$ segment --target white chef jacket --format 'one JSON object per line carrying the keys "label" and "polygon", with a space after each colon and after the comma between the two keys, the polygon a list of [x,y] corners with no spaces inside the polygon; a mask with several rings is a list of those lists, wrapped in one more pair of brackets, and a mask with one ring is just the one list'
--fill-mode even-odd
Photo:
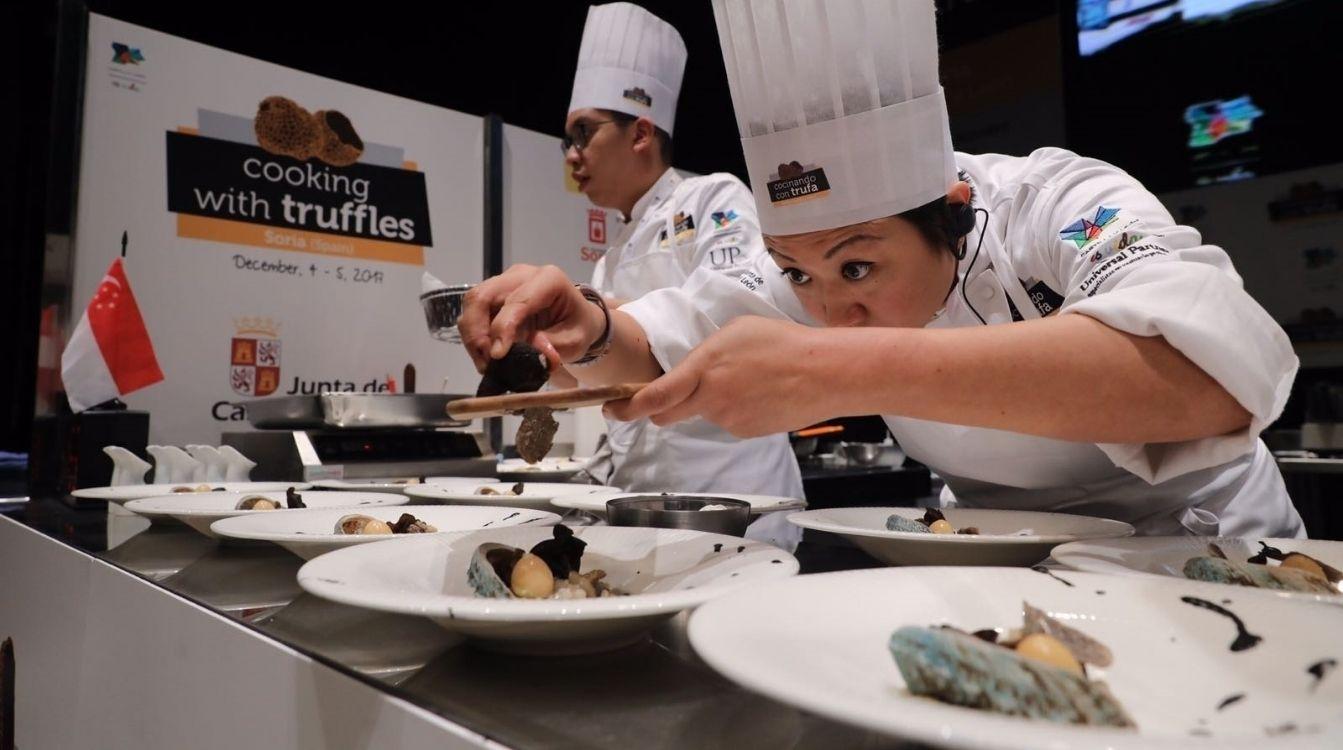
{"label": "white chef jacket", "polygon": [[[623,231],[596,265],[592,285],[604,295],[630,301],[659,289],[679,286],[698,269],[733,282],[755,261],[766,256],[750,192],[741,181],[729,174],[718,173],[685,179],[669,168],[635,205]],[[661,428],[646,419],[627,423],[608,419],[608,439],[615,471],[608,482],[629,491],[727,492],[803,498],[803,488],[797,462],[785,433],[743,441],[701,418]]]}
{"label": "white chef jacket", "polygon": [[[1203,243],[1198,230],[1177,224],[1155,196],[1117,167],[1051,147],[1025,157],[957,154],[957,162],[974,190],[973,207],[982,209],[958,270],[959,283],[927,328],[997,325],[1054,314],[1083,314],[1135,336],[1160,335],[1217,381],[1253,416],[1249,426],[1231,434],[1173,443],[1090,444],[886,415],[885,420],[903,449],[946,479],[943,503],[970,507],[1060,511],[1118,519],[1134,524],[1140,534],[1182,534],[1283,537],[1304,536],[1303,523],[1288,498],[1280,473],[1258,434],[1281,413],[1299,364],[1285,333],[1246,292],[1225,251]],[[659,291],[623,307],[645,327],[652,351],[664,368],[675,366],[696,345],[735,316],[761,315],[813,324],[774,261],[765,258],[736,283],[696,273],[681,289]],[[1042,387],[1087,388],[1087,383],[1041,383]],[[1021,367],[1030,367],[1033,352],[1021,352]]]}

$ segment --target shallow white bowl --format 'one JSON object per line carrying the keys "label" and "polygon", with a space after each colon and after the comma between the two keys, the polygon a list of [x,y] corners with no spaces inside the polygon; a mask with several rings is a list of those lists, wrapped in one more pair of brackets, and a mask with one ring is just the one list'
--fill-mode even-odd
{"label": "shallow white bowl", "polygon": [[1117,521],[1077,515],[1007,510],[945,509],[945,517],[955,528],[978,527],[979,535],[915,533],[886,530],[886,519],[893,514],[919,520],[924,514],[923,508],[837,508],[796,513],[787,517],[790,522],[803,528],[834,533],[846,538],[877,559],[892,565],[960,565],[1029,566],[1043,561],[1055,545],[1082,539],[1131,536],[1135,531],[1131,525]]}
{"label": "shallow white bowl", "polygon": [[[125,505],[126,509],[148,517],[169,517],[180,521],[207,536],[219,538],[210,528],[212,522],[234,516],[276,513],[280,510],[240,510],[236,506],[244,497],[259,495],[278,501],[283,509],[286,492],[214,492],[189,494],[185,493],[132,500]],[[350,509],[404,505],[409,501],[406,496],[389,493],[369,493],[307,490],[301,493],[303,502],[310,508],[319,509],[333,508]]]}
{"label": "shallow white bowl", "polygon": [[[805,501],[787,497],[710,492],[708,493],[674,493],[679,497],[697,498],[706,497],[717,497],[740,500],[751,504],[751,514],[756,515],[770,512],[801,509],[806,507]],[[567,509],[578,509],[605,518],[606,514],[606,503],[610,500],[640,496],[655,496],[659,494],[654,492],[628,493],[566,495],[552,499],[551,504],[556,507]]]}
{"label": "shallow white bowl", "polygon": [[380,478],[328,480],[317,480],[312,483],[313,489],[336,491],[389,492],[396,493],[403,493],[405,486],[421,483],[418,478]]}
{"label": "shallow white bowl", "polygon": [[[888,568],[806,576],[756,587],[705,605],[691,617],[688,633],[693,647],[712,667],[749,689],[831,718],[922,743],[956,748],[1069,749],[1209,748],[1318,748],[1343,746],[1343,670],[1336,669],[1317,682],[1306,669],[1327,657],[1343,661],[1343,608],[1245,593],[1215,584],[1170,579],[1002,568]],[[1020,626],[1023,600],[1097,639],[1113,651],[1114,664],[1088,673],[1103,680],[1137,725],[1136,731],[1058,724],[950,705],[910,694],[887,646],[890,635],[901,626],[951,625],[967,631]],[[1182,601],[1182,596],[1209,600],[1241,618],[1247,631],[1264,639],[1247,650],[1229,651],[1238,629],[1229,617]],[[1221,705],[1239,693],[1244,699]]]}
{"label": "shallow white bowl", "polygon": [[530,464],[519,458],[507,459],[497,462],[496,473],[501,481],[563,481],[577,473],[587,465],[588,458],[545,458],[534,464]]}
{"label": "shallow white bowl", "polygon": [[390,506],[359,509],[302,509],[255,513],[221,519],[210,524],[212,532],[221,537],[254,541],[271,541],[307,560],[344,547],[373,542],[416,538],[424,534],[366,535],[335,533],[334,529],[339,519],[352,513],[360,513],[392,524],[407,512],[437,528],[436,534],[521,525],[552,526],[561,519],[557,514],[541,511],[484,506],[419,506],[412,508]]}
{"label": "shallow white bowl", "polygon": [[551,510],[551,500],[557,497],[586,494],[607,496],[620,492],[619,488],[595,485],[531,482],[523,482],[523,493],[519,495],[482,495],[476,493],[480,488],[487,487],[500,492],[508,492],[517,482],[491,482],[483,481],[475,485],[445,485],[427,484],[408,487],[405,491],[408,496],[424,501],[449,504],[492,505],[540,510]]}
{"label": "shallow white bowl", "polygon": [[496,483],[500,481],[497,477],[491,476],[486,477],[436,476],[430,476],[425,478],[424,484],[430,484],[443,486],[466,487],[474,487],[490,483]]}
{"label": "shallow white bowl", "polygon": [[206,484],[214,491],[259,493],[277,491],[282,492],[290,487],[300,490],[308,489],[312,485],[301,482],[185,482],[178,483],[150,484],[87,488],[74,490],[71,495],[78,498],[102,500],[122,504],[132,500],[176,494],[202,494],[200,493],[172,493],[174,487],[195,487]]}
{"label": "shallow white bowl", "polygon": [[[1284,552],[1300,552],[1338,569],[1343,569],[1343,542],[1301,539],[1206,537],[1142,537],[1074,542],[1056,547],[1051,554],[1056,561],[1076,570],[1130,575],[1143,574],[1174,577],[1184,579],[1183,568],[1186,561],[1193,557],[1208,555],[1208,543],[1215,543],[1232,561],[1243,562],[1259,551],[1261,541]],[[1289,596],[1305,599],[1325,601],[1343,605],[1343,597],[1293,592],[1281,592]],[[1251,587],[1237,587],[1255,590]]]}
{"label": "shallow white bowl", "polygon": [[729,536],[684,530],[641,528],[580,527],[573,532],[587,544],[581,570],[603,569],[612,586],[631,593],[627,596],[580,600],[497,599],[477,597],[467,582],[467,569],[478,546],[489,541],[527,549],[552,535],[552,528],[513,527],[410,539],[394,545],[363,545],[327,554],[304,565],[297,578],[306,591],[346,604],[384,611],[428,616],[443,626],[496,649],[545,654],[574,653],[615,648],[641,638],[646,631],[680,611],[735,590],[794,575],[799,568],[796,558],[773,546]]}

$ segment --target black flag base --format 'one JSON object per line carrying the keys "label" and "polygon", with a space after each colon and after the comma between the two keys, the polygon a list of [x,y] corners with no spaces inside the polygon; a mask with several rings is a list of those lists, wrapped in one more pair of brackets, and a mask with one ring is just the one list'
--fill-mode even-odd
{"label": "black flag base", "polygon": [[114,398],[90,407],[89,411],[124,411],[128,409],[128,406],[118,398]]}

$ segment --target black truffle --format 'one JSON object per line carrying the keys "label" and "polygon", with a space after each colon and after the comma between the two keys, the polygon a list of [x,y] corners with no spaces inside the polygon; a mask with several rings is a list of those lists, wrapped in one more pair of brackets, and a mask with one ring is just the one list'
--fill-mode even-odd
{"label": "black truffle", "polygon": [[510,392],[520,393],[537,391],[547,382],[549,375],[547,359],[539,350],[525,343],[515,343],[502,358],[491,361],[487,366],[477,391],[477,397],[500,395]]}
{"label": "black truffle", "polygon": [[581,560],[586,543],[576,537],[571,529],[561,524],[553,527],[553,538],[537,543],[530,552],[544,560],[554,576],[560,579],[567,579],[570,572],[580,572]]}

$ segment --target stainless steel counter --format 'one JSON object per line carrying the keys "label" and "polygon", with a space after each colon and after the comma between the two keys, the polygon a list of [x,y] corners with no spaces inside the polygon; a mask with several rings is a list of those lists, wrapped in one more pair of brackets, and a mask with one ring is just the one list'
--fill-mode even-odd
{"label": "stainless steel counter", "polygon": [[[543,658],[504,655],[480,651],[426,619],[379,613],[341,605],[302,593],[293,578],[303,561],[276,546],[224,546],[180,525],[149,525],[141,517],[112,517],[113,548],[91,553],[182,597],[222,613],[278,643],[300,651],[354,679],[412,703],[505,746],[520,748],[725,748],[891,748],[911,746],[810,715],[745,690],[719,676],[696,657],[685,637],[686,614],[671,620],[639,644],[612,652],[577,657]],[[804,543],[798,554],[806,572],[876,565],[855,550],[824,541]],[[39,499],[30,504],[30,517],[61,517],[65,511]]]}

